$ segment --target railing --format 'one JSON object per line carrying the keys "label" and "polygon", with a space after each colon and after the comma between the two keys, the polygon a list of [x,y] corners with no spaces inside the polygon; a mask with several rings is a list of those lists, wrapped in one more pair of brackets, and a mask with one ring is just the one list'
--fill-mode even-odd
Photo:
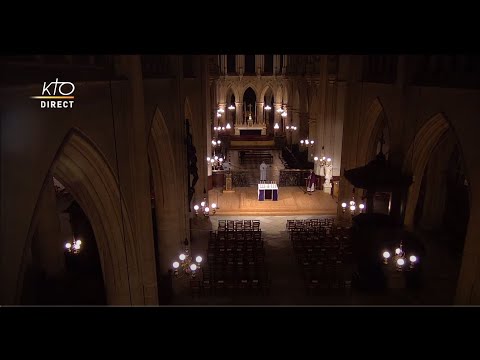
{"label": "railing", "polygon": [[279,182],[279,186],[305,186],[306,183],[305,180],[308,176],[310,174],[310,170],[306,169],[281,169],[280,172]]}

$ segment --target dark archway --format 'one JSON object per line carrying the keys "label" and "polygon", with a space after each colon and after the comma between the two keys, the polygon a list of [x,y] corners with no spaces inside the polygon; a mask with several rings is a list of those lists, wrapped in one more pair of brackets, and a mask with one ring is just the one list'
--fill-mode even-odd
{"label": "dark archway", "polygon": [[[45,190],[52,176],[59,180],[65,187],[85,213],[89,220],[95,236],[99,252],[108,304],[126,305],[131,304],[144,304],[148,301],[145,297],[142,283],[141,266],[138,262],[131,224],[125,203],[120,194],[116,177],[105,157],[91,139],[75,127],[67,135],[57,154],[46,179],[41,194]],[[31,222],[28,244],[25,249],[21,272],[22,275],[26,265],[27,252],[37,226],[40,215],[40,208],[38,203]],[[142,269],[144,274],[151,268]],[[23,285],[23,277],[18,286]],[[20,287],[16,294],[20,294]]]}

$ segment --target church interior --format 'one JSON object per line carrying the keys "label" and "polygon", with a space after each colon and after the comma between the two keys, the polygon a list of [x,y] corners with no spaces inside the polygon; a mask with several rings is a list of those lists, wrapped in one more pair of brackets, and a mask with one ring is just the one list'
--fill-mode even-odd
{"label": "church interior", "polygon": [[268,54],[178,55],[37,55],[0,57],[0,190],[0,257],[1,305],[425,305],[480,305],[480,211],[471,206],[480,198],[480,163],[477,158],[480,127],[480,57],[472,55],[369,54],[283,55]]}

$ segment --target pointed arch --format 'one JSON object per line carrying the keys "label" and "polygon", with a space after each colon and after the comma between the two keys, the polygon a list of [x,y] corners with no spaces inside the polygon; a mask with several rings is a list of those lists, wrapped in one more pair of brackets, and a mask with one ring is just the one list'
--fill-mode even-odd
{"label": "pointed arch", "polygon": [[273,87],[271,83],[270,82],[265,85],[265,86],[262,90],[260,94],[259,100],[263,102],[264,98],[269,90],[269,88],[273,95],[274,94]]}
{"label": "pointed arch", "polygon": [[404,163],[403,170],[406,173],[412,173],[414,181],[409,189],[405,213],[405,225],[410,227],[413,226],[415,210],[417,205],[422,179],[429,159],[432,153],[450,127],[449,123],[442,113],[438,113],[432,117],[420,128],[408,150]]}
{"label": "pointed arch", "polygon": [[[357,160],[357,166],[361,166],[373,159],[372,154],[375,155],[376,149],[376,140],[378,139],[380,131],[385,127],[389,131],[387,119],[382,105],[378,97],[373,100],[373,101],[365,114],[364,120],[360,129],[358,149]],[[390,134],[387,134],[388,138],[390,138]]]}
{"label": "pointed arch", "polygon": [[[178,180],[179,173],[176,166],[173,149],[173,145],[171,141],[172,135],[167,127],[165,119],[159,108],[157,107],[153,117],[149,144],[148,145],[148,154],[150,162],[155,200],[154,198],[155,205],[156,229],[158,237],[157,247],[158,251],[158,268],[162,271],[158,276],[161,280],[168,270],[170,264],[170,260],[174,257],[180,243],[181,243],[185,233],[184,222],[184,213],[180,213],[184,203],[183,196],[178,197],[181,192],[178,186],[180,182]],[[186,114],[191,113],[187,100],[184,105]]]}
{"label": "pointed arch", "polygon": [[[234,86],[234,83],[232,83],[228,85],[228,86],[225,93],[226,95],[226,103],[229,104],[230,98],[227,96],[232,92],[235,98],[235,101],[239,102],[240,96],[237,86]],[[243,91],[242,94],[243,96]]]}
{"label": "pointed arch", "polygon": [[[41,193],[52,176],[60,180],[80,205],[87,216],[92,226],[98,246],[108,304],[124,305],[131,304],[145,304],[138,260],[133,235],[132,226],[126,206],[121,196],[117,179],[105,156],[91,139],[78,128],[72,128],[65,137],[55,157],[42,187]],[[37,224],[39,215],[38,201],[30,226],[28,242],[30,242]]]}
{"label": "pointed arch", "polygon": [[257,101],[259,99],[258,94],[258,92],[254,84],[250,82],[246,84],[245,83],[245,87],[244,85],[241,91],[242,97],[243,100],[245,92],[250,88],[254,93],[256,97]]}
{"label": "pointed arch", "polygon": [[[176,188],[174,179],[177,179],[177,176],[172,143],[170,134],[164,118],[157,106],[152,122],[151,133],[151,138],[148,144],[148,150],[154,183],[155,196],[157,204],[162,208],[168,206],[168,204],[175,204],[177,197]],[[189,109],[188,100],[185,103],[185,110]]]}

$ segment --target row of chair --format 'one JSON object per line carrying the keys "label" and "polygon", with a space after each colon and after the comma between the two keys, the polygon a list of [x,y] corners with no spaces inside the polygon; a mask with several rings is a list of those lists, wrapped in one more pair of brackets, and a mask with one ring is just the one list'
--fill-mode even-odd
{"label": "row of chair", "polygon": [[221,231],[244,231],[242,230],[259,231],[260,229],[260,220],[218,220],[218,230]]}
{"label": "row of chair", "polygon": [[205,280],[201,281],[197,280],[191,280],[190,285],[192,296],[208,296],[213,295],[217,296],[232,295],[267,295],[270,290],[270,280],[251,279],[243,279],[241,280],[230,280],[232,281],[220,280],[215,281]]}
{"label": "row of chair", "polygon": [[295,231],[313,229],[328,228],[332,228],[334,224],[334,218],[324,218],[322,219],[316,219],[294,220],[287,220],[286,225],[286,229],[289,231]]}
{"label": "row of chair", "polygon": [[229,242],[238,241],[251,241],[249,240],[258,241],[262,240],[262,231],[248,231],[244,230],[242,231],[231,232],[225,231],[219,231],[215,232],[211,231],[210,233],[209,242],[214,242],[225,241]]}

